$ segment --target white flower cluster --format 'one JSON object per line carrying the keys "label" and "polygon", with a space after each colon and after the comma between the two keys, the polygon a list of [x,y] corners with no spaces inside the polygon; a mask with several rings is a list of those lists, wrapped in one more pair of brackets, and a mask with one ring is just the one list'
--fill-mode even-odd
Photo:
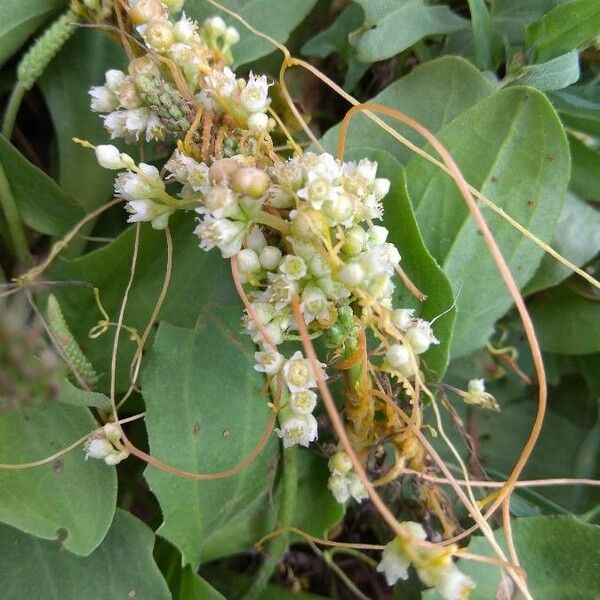
{"label": "white flower cluster", "polygon": [[92,458],[102,460],[108,465],[116,465],[129,456],[128,452],[121,441],[119,431],[116,425],[112,423],[107,423],[101,428],[94,432],[87,441],[85,445],[85,459]]}
{"label": "white flower cluster", "polygon": [[412,538],[406,539],[397,537],[385,546],[382,555],[382,559],[376,570],[385,574],[388,585],[394,585],[398,579],[408,580],[408,568],[412,564],[416,570],[422,582],[429,587],[434,587],[441,597],[447,600],[465,600],[475,587],[474,582],[460,571],[455,564],[452,557],[457,549],[455,545],[443,547],[419,544],[426,540],[426,532],[420,524],[415,522],[404,522],[404,527]]}
{"label": "white flower cluster", "polygon": [[275,124],[268,118],[266,112],[270,103],[268,92],[269,85],[266,76],[255,76],[251,71],[247,81],[242,78],[238,79],[232,70],[227,66],[221,69],[214,68],[204,79],[204,90],[197,95],[197,99],[207,108],[220,111],[234,117],[240,126],[246,127],[255,135],[267,131]]}
{"label": "white flower cluster", "polygon": [[279,410],[279,422],[280,428],[275,430],[285,447],[296,445],[307,446],[317,438],[317,423],[313,413],[317,403],[317,395],[313,390],[316,386],[316,380],[309,362],[298,350],[287,360],[278,352],[272,348],[265,348],[264,350],[255,353],[256,364],[255,369],[271,377],[281,373],[286,386],[289,397],[286,405]]}
{"label": "white flower cluster", "polygon": [[[240,40],[236,28],[227,26],[220,17],[208,18],[200,28],[197,23],[183,14],[177,21],[171,21],[169,14],[181,10],[183,2],[162,2],[158,0],[130,0],[129,17],[149,50],[148,54],[131,60],[128,74],[114,68],[106,72],[104,85],[94,86],[89,90],[92,111],[106,114],[102,117],[105,127],[113,139],[121,138],[130,143],[143,137],[148,141],[157,141],[165,138],[167,131],[155,107],[149,106],[140,93],[137,83],[140,76],[170,81],[174,89],[179,82],[172,80],[173,74],[166,65],[170,64],[179,69],[190,92],[197,95],[198,106],[202,105],[209,92],[201,90],[207,86],[205,79],[218,79],[224,72],[232,73],[227,67],[212,65],[232,62],[231,47]],[[244,98],[256,97],[256,90],[263,86],[249,81],[243,94]]]}
{"label": "white flower cluster", "polygon": [[[94,86],[88,91],[91,98],[91,111],[107,114],[103,118],[104,125],[112,139],[122,138],[128,143],[138,141],[142,135],[147,141],[160,140],[165,137],[165,130],[159,117],[149,108],[145,106],[131,77],[120,70],[112,69],[105,73],[105,84],[101,86]],[[144,68],[148,71],[159,71],[150,61]]]}
{"label": "white flower cluster", "polygon": [[348,501],[351,497],[359,503],[368,497],[363,484],[358,475],[352,472],[352,463],[348,454],[341,449],[331,456],[328,464],[331,474],[328,480],[328,487],[338,503],[343,504]]}

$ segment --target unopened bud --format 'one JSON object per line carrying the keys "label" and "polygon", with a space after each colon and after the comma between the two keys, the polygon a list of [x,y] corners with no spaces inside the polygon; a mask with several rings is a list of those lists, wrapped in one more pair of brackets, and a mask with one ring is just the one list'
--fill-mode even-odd
{"label": "unopened bud", "polygon": [[155,19],[149,23],[144,35],[147,42],[152,48],[159,52],[165,52],[174,44],[175,40],[173,30],[173,26],[168,20],[158,18],[160,19]]}
{"label": "unopened bud", "polygon": [[334,454],[331,457],[328,464],[329,468],[332,473],[338,473],[344,475],[350,472],[352,468],[352,462],[349,456],[345,451],[339,451]]}
{"label": "unopened bud", "polygon": [[266,172],[254,167],[242,167],[235,172],[231,180],[231,187],[239,193],[256,199],[261,197],[266,191],[270,184],[270,179]]}
{"label": "unopened bud", "polygon": [[163,16],[165,13],[164,5],[158,0],[138,0],[129,12],[129,16],[133,25],[137,26],[145,24],[149,22],[154,18]]}
{"label": "unopened bud", "polygon": [[259,257],[261,264],[265,269],[270,270],[275,270],[278,266],[282,257],[282,253],[280,249],[274,246],[267,246],[262,248],[260,252]]}

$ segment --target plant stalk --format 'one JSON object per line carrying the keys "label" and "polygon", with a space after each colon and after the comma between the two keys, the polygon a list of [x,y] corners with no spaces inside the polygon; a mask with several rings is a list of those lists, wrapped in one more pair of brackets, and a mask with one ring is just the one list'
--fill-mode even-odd
{"label": "plant stalk", "polygon": [[11,189],[3,167],[0,163],[0,204],[8,225],[11,240],[7,240],[7,244],[11,249],[18,262],[24,264],[30,264],[32,260],[24,230],[24,227]]}

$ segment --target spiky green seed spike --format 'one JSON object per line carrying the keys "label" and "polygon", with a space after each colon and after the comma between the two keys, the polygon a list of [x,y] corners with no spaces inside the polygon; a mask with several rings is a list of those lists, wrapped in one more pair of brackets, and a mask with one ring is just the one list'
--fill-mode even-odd
{"label": "spiky green seed spike", "polygon": [[69,10],[60,17],[38,38],[19,63],[17,70],[18,79],[22,86],[27,89],[31,89],[42,74],[50,62],[75,31],[74,23],[78,20],[73,12]]}
{"label": "spiky green seed spike", "polygon": [[53,294],[49,294],[47,306],[47,317],[50,328],[57,342],[61,349],[68,358],[79,375],[90,385],[96,382],[98,377],[93,367],[81,349],[79,345],[71,333],[65,319],[57,299]]}

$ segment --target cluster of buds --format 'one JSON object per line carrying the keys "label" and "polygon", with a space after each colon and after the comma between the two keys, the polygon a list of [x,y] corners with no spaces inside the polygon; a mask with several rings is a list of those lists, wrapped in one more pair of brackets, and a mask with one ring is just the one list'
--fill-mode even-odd
{"label": "cluster of buds", "polygon": [[394,585],[398,579],[404,580],[408,579],[408,569],[410,565],[414,567],[421,581],[428,587],[434,587],[441,597],[447,600],[463,600],[468,597],[475,586],[474,582],[459,570],[453,560],[453,556],[457,550],[457,545],[441,546],[424,543],[426,539],[426,533],[421,524],[414,522],[404,522],[403,526],[407,533],[405,537],[398,536],[384,547],[382,559],[376,570],[384,574],[389,585]]}
{"label": "cluster of buds", "polygon": [[339,504],[345,504],[351,497],[357,502],[361,502],[368,497],[363,484],[357,474],[352,471],[352,462],[347,453],[342,450],[339,450],[329,458],[328,466],[331,474],[328,480],[328,487]]}
{"label": "cluster of buds", "polygon": [[96,430],[87,440],[85,446],[85,459],[92,458],[102,460],[108,465],[116,465],[129,456],[129,453],[123,444],[121,440],[119,429],[114,423],[108,423]]}

